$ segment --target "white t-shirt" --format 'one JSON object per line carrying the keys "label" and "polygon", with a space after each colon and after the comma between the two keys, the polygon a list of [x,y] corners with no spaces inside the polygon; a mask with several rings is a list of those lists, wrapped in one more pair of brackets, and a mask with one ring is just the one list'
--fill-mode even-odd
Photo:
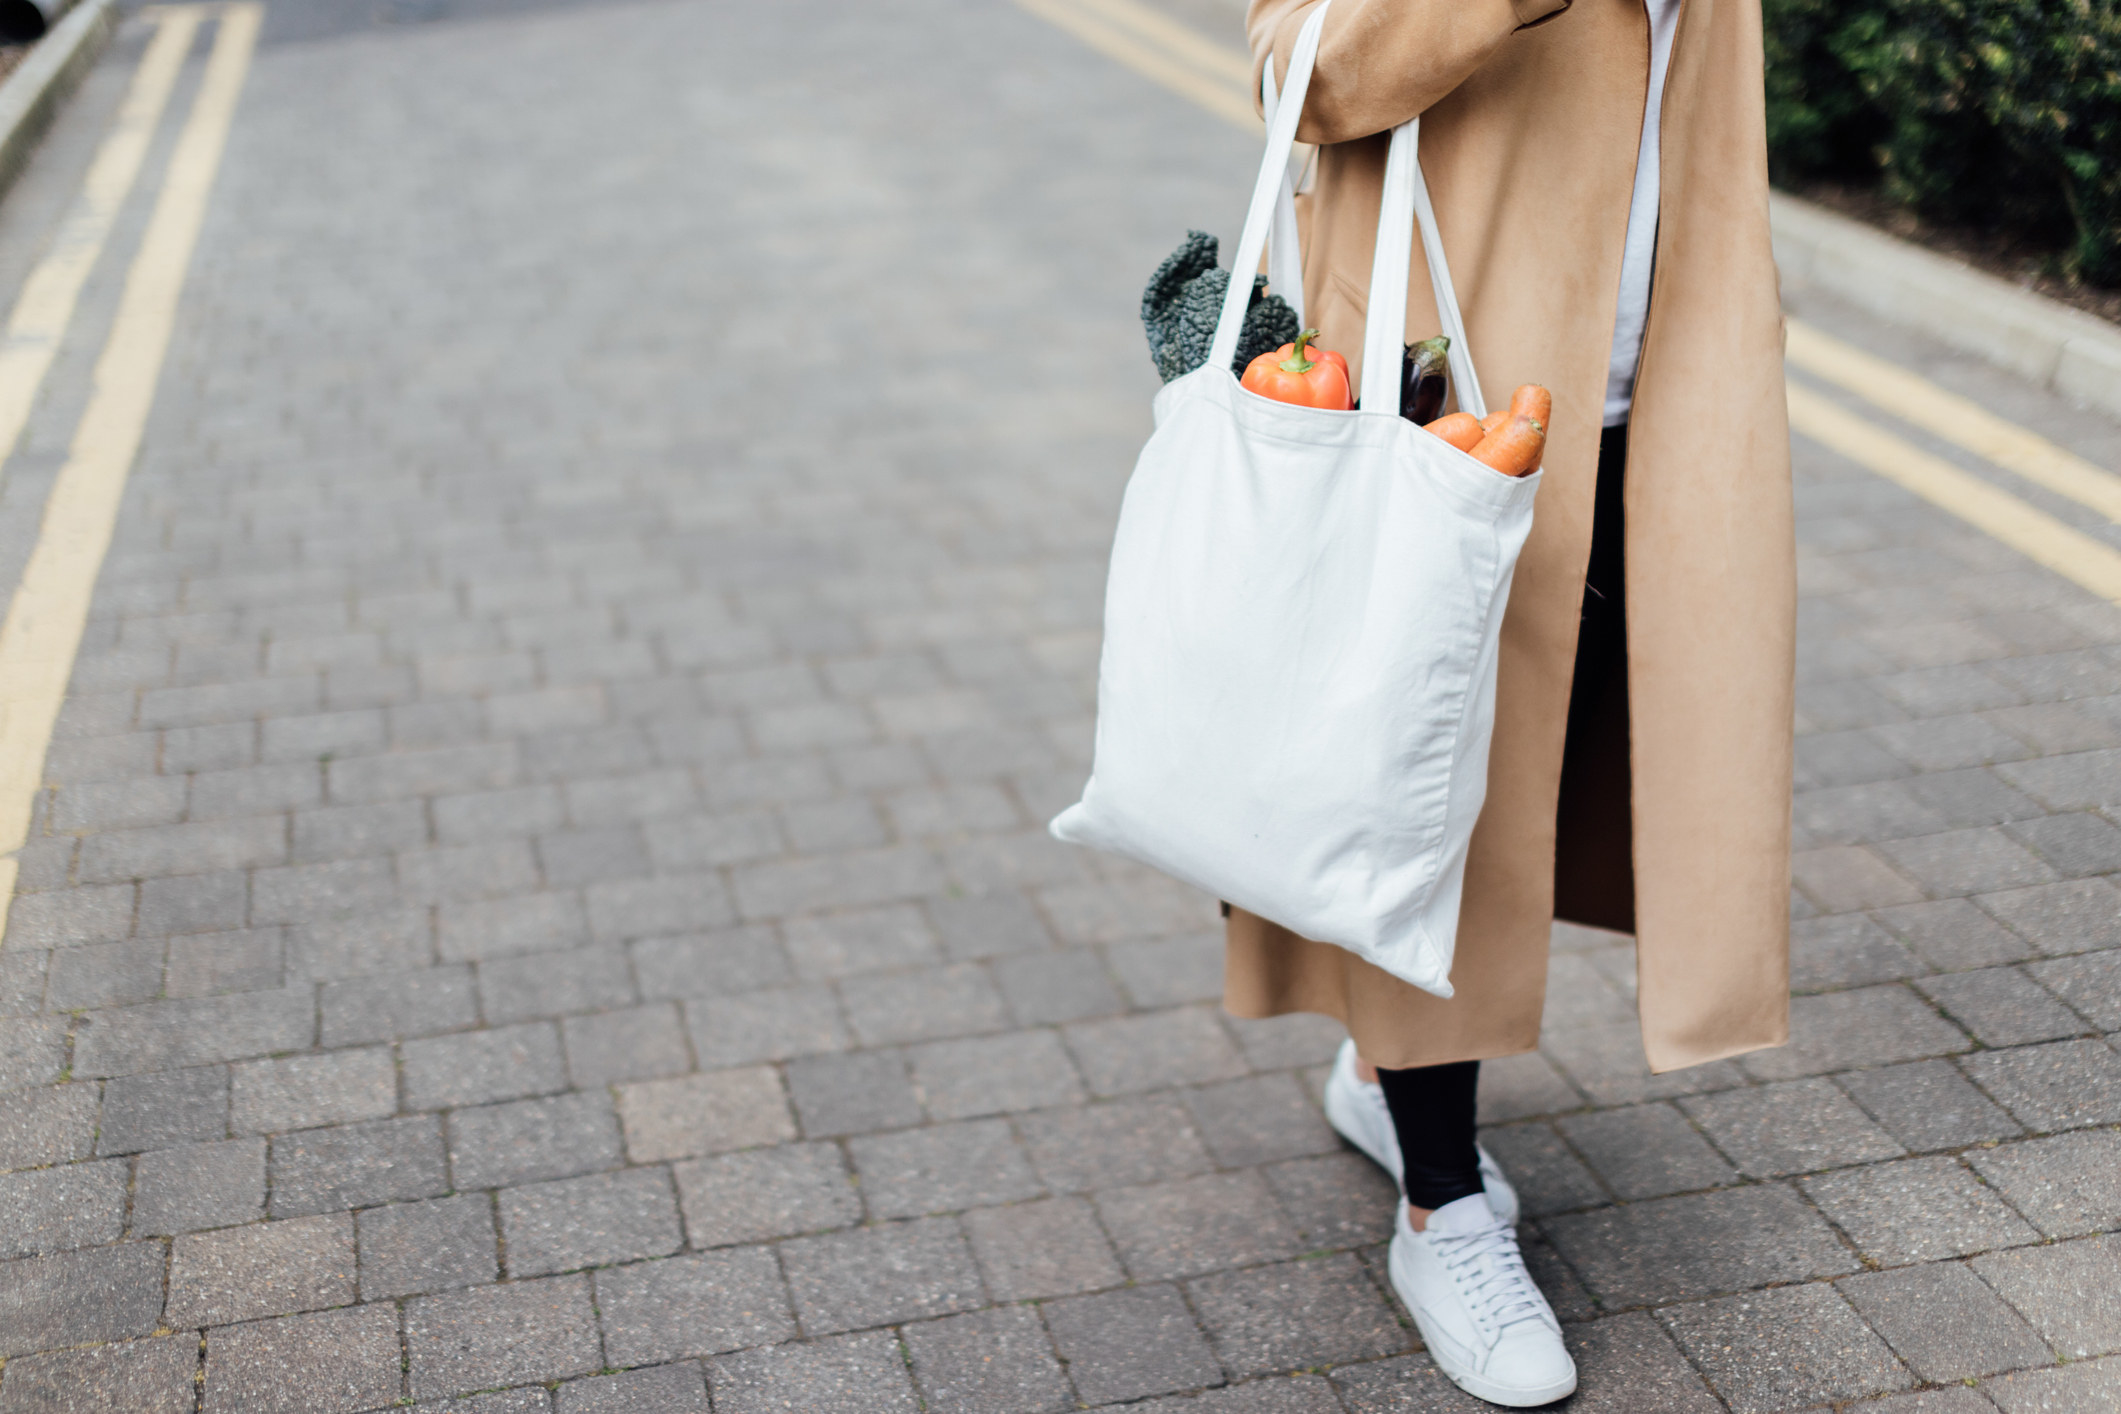
{"label": "white t-shirt", "polygon": [[1616,324],[1612,342],[1603,423],[1608,428],[1628,420],[1647,316],[1659,212],[1661,103],[1681,0],[1645,0],[1649,20],[1650,52],[1647,99],[1625,241]]}

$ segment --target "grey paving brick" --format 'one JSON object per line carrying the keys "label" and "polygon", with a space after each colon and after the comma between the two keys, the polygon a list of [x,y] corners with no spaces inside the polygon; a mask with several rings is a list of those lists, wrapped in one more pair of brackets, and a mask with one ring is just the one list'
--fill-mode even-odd
{"label": "grey paving brick", "polygon": [[1046,1414],[1078,1407],[1036,1311],[1028,1307],[1002,1307],[906,1327],[903,1338],[927,1408],[939,1414],[973,1414],[1002,1407],[1031,1414]]}
{"label": "grey paving brick", "polygon": [[65,1073],[68,1020],[60,1016],[14,1019],[0,1029],[0,1091],[54,1083]]}
{"label": "grey paving brick", "polygon": [[1922,979],[1917,987],[1986,1046],[2006,1047],[2082,1034],[2087,1028],[2083,1020],[2058,1002],[2019,968],[2002,967]]}
{"label": "grey paving brick", "polygon": [[410,903],[437,904],[501,897],[536,889],[541,876],[531,847],[521,840],[499,839],[476,844],[452,844],[426,849],[424,835],[396,853],[394,862],[399,895]]}
{"label": "grey paving brick", "polygon": [[1834,913],[1919,902],[1924,892],[1917,883],[1900,873],[1872,850],[1862,845],[1840,845],[1796,852],[1792,860],[1793,876],[1799,886],[1823,912]]}
{"label": "grey paving brick", "polygon": [[1049,1331],[1081,1399],[1088,1405],[1132,1399],[1213,1384],[1221,1378],[1220,1365],[1178,1292],[1168,1285],[1150,1285],[1051,1302],[1044,1309]]}
{"label": "grey paving brick", "polygon": [[44,997],[51,953],[42,948],[17,948],[0,953],[0,1016],[25,1016],[37,1013]]}
{"label": "grey paving brick", "polygon": [[147,878],[141,883],[136,932],[150,936],[239,929],[251,914],[252,875],[241,867],[208,872],[185,873],[173,878]]}
{"label": "grey paving brick", "polygon": [[1814,1177],[1803,1182],[1803,1190],[1873,1260],[1890,1266],[1962,1255],[2036,1241],[2039,1237],[2004,1201],[1955,1160],[1942,1156],[1911,1159]]}
{"label": "grey paving brick", "polygon": [[954,1123],[854,1139],[848,1143],[868,1211],[876,1218],[906,1217],[1004,1203],[1043,1195],[1044,1187],[1035,1176],[1006,1121],[991,1119]]}
{"label": "grey paving brick", "polygon": [[845,1227],[860,1218],[863,1206],[837,1147],[829,1144],[799,1144],[747,1151],[677,1164],[673,1169],[691,1246],[708,1248]]}
{"label": "grey paving brick", "polygon": [[1909,978],[1927,970],[1926,965],[1876,922],[1863,915],[1836,915],[1793,923],[1791,930],[1791,979],[1793,988],[1799,992],[1835,990]]}
{"label": "grey paving brick", "polygon": [[1215,1275],[1189,1282],[1187,1290],[1226,1373],[1233,1377],[1376,1358],[1405,1351],[1411,1340],[1355,1256],[1342,1254]]}
{"label": "grey paving brick", "polygon": [[940,958],[939,944],[925,916],[911,904],[789,919],[783,926],[786,947],[798,973],[808,978],[824,980],[932,963]]}
{"label": "grey paving brick", "polygon": [[457,965],[327,983],[320,987],[321,1041],[326,1048],[415,1038],[468,1028],[477,1022],[477,998],[469,966]]}
{"label": "grey paving brick", "polygon": [[587,1276],[576,1275],[477,1288],[410,1301],[404,1308],[404,1338],[412,1396],[425,1400],[501,1386],[584,1375],[601,1367],[601,1355]]}
{"label": "grey paving brick", "polygon": [[626,951],[616,946],[599,946],[481,962],[477,970],[482,1013],[494,1025],[629,1005],[635,998]]}
{"label": "grey paving brick", "polygon": [[764,811],[737,811],[720,813],[701,813],[644,822],[642,828],[650,858],[657,869],[669,870],[711,868],[776,856],[785,849],[778,817]]}
{"label": "grey paving brick", "polygon": [[482,1193],[364,1209],[355,1215],[358,1247],[358,1278],[362,1298],[371,1301],[477,1286],[493,1282],[498,1276],[496,1233],[492,1202]]}
{"label": "grey paving brick", "polygon": [[176,1335],[11,1358],[0,1380],[0,1410],[8,1414],[190,1414],[195,1406],[199,1354],[197,1336]]}
{"label": "grey paving brick", "polygon": [[592,829],[563,831],[539,836],[536,841],[537,862],[544,878],[556,887],[571,887],[602,880],[636,878],[647,874],[650,869],[648,854],[638,829],[629,823]]}
{"label": "grey paving brick", "polygon": [[1947,1054],[1967,1049],[1969,1043],[1958,1029],[1936,1015],[1903,986],[1889,985],[1792,999],[1791,1040],[1788,1047],[1750,1054],[1740,1061],[1744,1069],[1759,1079],[1772,1080]]}
{"label": "grey paving brick", "polygon": [[397,1107],[397,1077],[392,1055],[386,1046],[240,1063],[231,1069],[230,1127],[237,1134],[262,1133],[380,1118],[394,1113]]}
{"label": "grey paving brick", "polygon": [[1715,1414],[1723,1408],[1657,1322],[1646,1313],[1630,1313],[1566,1327],[1567,1342],[1578,1369],[1578,1390],[1570,1406],[1573,1414],[1623,1414],[1653,1410],[1661,1414]]}
{"label": "grey paving brick", "polygon": [[2066,879],[2111,873],[2121,869],[2121,832],[2096,813],[2082,812],[2038,817],[2013,824],[2008,833],[2035,851],[2053,871]]}
{"label": "grey paving brick", "polygon": [[2076,1040],[1998,1051],[1984,1051],[1962,1061],[1970,1077],[2030,1129],[2047,1131],[2121,1122],[2121,1056],[2099,1041]]}
{"label": "grey paving brick", "polygon": [[33,1167],[88,1157],[96,1137],[97,1085],[75,1083],[0,1094],[0,1171]]}
{"label": "grey paving brick", "polygon": [[415,1116],[275,1136],[271,1142],[272,1216],[280,1218],[438,1195],[449,1190],[440,1121],[432,1116]]}
{"label": "grey paving brick", "polygon": [[1004,1024],[1004,1006],[983,968],[975,964],[956,964],[868,978],[858,987],[844,987],[840,993],[851,1030],[864,1046],[939,1039],[996,1030]]}
{"label": "grey paving brick", "polygon": [[479,900],[441,905],[437,911],[437,941],[440,957],[446,961],[487,960],[530,953],[548,954],[579,946],[589,940],[589,926],[582,898],[573,892],[544,892],[490,900]]}
{"label": "grey paving brick", "polygon": [[507,1186],[618,1167],[623,1158],[619,1123],[607,1094],[573,1094],[458,1110],[449,1116],[449,1159],[455,1187],[465,1190]]}
{"label": "grey paving brick", "polygon": [[1037,1030],[989,1038],[938,1042],[912,1049],[908,1055],[915,1084],[930,1114],[941,1119],[954,1119],[1080,1102],[1084,1095],[1072,1061],[1054,1032]]}
{"label": "grey paving brick", "polygon": [[300,1414],[317,1409],[360,1410],[397,1402],[402,1388],[397,1309],[388,1303],[256,1322],[211,1331],[207,1334],[203,1409],[214,1414]]}
{"label": "grey paving brick", "polygon": [[326,765],[327,792],[332,802],[344,804],[394,800],[491,790],[512,784],[518,769],[517,749],[512,744],[494,743],[393,751],[385,754],[335,759]]}
{"label": "grey paving brick", "polygon": [[167,1323],[178,1327],[228,1324],[253,1318],[347,1304],[355,1298],[355,1260],[352,1216],[338,1213],[186,1235],[176,1238],[171,1247]]}
{"label": "grey paving brick", "polygon": [[2121,891],[2104,879],[2087,879],[1986,894],[1977,900],[1981,907],[2046,954],[2061,955],[2110,946],[2121,929]]}
{"label": "grey paving brick", "polygon": [[2097,1028],[2106,1031],[2121,1031],[2121,949],[2037,963],[2026,969],[2034,978]]}
{"label": "grey paving brick", "polygon": [[1251,1380],[1221,1389],[1211,1389],[1195,1395],[1177,1395],[1134,1406],[1148,1414],[1340,1414],[1343,1409],[1331,1383],[1322,1375],[1311,1374]]}
{"label": "grey paving brick", "polygon": [[414,1109],[476,1104],[553,1092],[566,1087],[565,1069],[556,1028],[548,1023],[529,1023],[404,1042],[399,1047],[405,1105]]}
{"label": "grey paving brick", "polygon": [[1898,1157],[1903,1148],[1871,1122],[1828,1081],[1816,1079],[1719,1093],[1685,1100],[1684,1109],[1750,1177],[1772,1177]]}
{"label": "grey paving brick", "polygon": [[926,904],[928,915],[946,954],[954,958],[973,959],[1044,951],[1052,944],[1050,933],[1022,893],[1006,891],[989,894],[929,899]]}
{"label": "grey paving brick", "polygon": [[314,1039],[315,1005],[312,989],[304,987],[278,991],[236,994],[213,998],[173,1000],[92,1013],[76,1026],[74,1072],[77,1077],[115,1076],[306,1049]]}
{"label": "grey paving brick", "polygon": [[1114,1014],[1125,1007],[1098,954],[1092,950],[1070,949],[1044,952],[1032,952],[996,958],[989,969],[1016,1023],[1022,1026],[1065,1023]]}
{"label": "grey paving brick", "polygon": [[2063,1414],[2079,1410],[2084,1414],[2107,1414],[2121,1407],[2121,1359],[2109,1358],[2011,1374],[1988,1383],[1984,1388],[2004,1414]]}
{"label": "grey paving brick", "polygon": [[316,921],[288,929],[289,965],[295,975],[324,983],[431,966],[436,960],[428,909],[387,909],[353,918]]}
{"label": "grey paving brick", "polygon": [[1134,1006],[1143,1008],[1169,1006],[1220,999],[1223,985],[1224,953],[1223,937],[1219,931],[1114,945],[1104,949],[1111,969]]}
{"label": "grey paving brick", "polygon": [[1993,917],[1965,899],[1948,899],[1882,910],[1873,916],[1902,938],[1914,952],[1934,968],[1953,971],[2017,961],[2034,955],[2034,949],[2017,935],[2002,927]]}
{"label": "grey paving brick", "polygon": [[134,1174],[131,1226],[135,1236],[162,1236],[251,1222],[264,1216],[266,1193],[266,1140],[255,1138],[191,1144],[142,1154]]}
{"label": "grey paving brick", "polygon": [[1938,1262],[1894,1271],[1859,1274],[1838,1283],[1840,1292],[1921,1380],[1942,1383],[2048,1363],[2053,1357],[2044,1341],[1962,1262]]}
{"label": "grey paving brick", "polygon": [[[1633,1200],[1720,1186],[1737,1181],[1738,1174],[1670,1104],[1653,1104],[1565,1117],[1555,1124],[1620,1198]],[[1752,1092],[1739,1091],[1692,1102],[1709,1107]]]}
{"label": "grey paving brick", "polygon": [[10,1356],[97,1340],[114,1340],[149,1334],[157,1327],[162,1310],[165,1251],[161,1244],[148,1242],[96,1248],[0,1264],[0,1353]]}
{"label": "grey paving brick", "polygon": [[98,883],[269,866],[283,863],[287,852],[286,824],[281,817],[266,815],[226,821],[184,823],[139,829],[100,832],[84,838],[77,868],[81,882]]}
{"label": "grey paving brick", "polygon": [[40,1255],[117,1242],[124,1224],[128,1165],[123,1160],[105,1160],[0,1176],[0,1259]]}
{"label": "grey paving brick", "polygon": [[1848,1273],[1860,1265],[1828,1228],[1787,1187],[1771,1184],[1704,1194],[1680,1196],[1544,1220],[1540,1226],[1597,1297],[1609,1307],[1676,1300]]}
{"label": "grey paving brick", "polygon": [[794,1337],[798,1332],[777,1263],[769,1248],[751,1247],[699,1255],[679,1256],[596,1272],[595,1291],[609,1361],[619,1365],[641,1365],[773,1344]]}
{"label": "grey paving brick", "polygon": [[1346,1408],[1356,1414],[1482,1414],[1484,1403],[1458,1389],[1425,1354],[1344,1367],[1333,1372],[1331,1378]]}
{"label": "grey paving brick", "polygon": [[1225,1167],[1248,1167],[1305,1155],[1335,1152],[1342,1143],[1294,1077],[1285,1074],[1253,1077],[1190,1090],[1184,1097],[1198,1131],[1219,1164]]}
{"label": "grey paving brick", "polygon": [[77,945],[117,941],[131,936],[136,909],[136,888],[131,883],[85,887],[52,887],[50,892],[25,893],[14,901],[10,909],[8,942],[10,948],[32,947],[65,948]]}
{"label": "grey paving brick", "polygon": [[711,929],[737,921],[719,876],[705,872],[688,875],[600,882],[587,887],[585,894],[591,933],[600,941],[625,942],[644,937]]}
{"label": "grey paving brick", "polygon": [[235,992],[270,990],[287,986],[284,928],[270,927],[176,937],[170,940],[164,991],[170,997],[206,997]]}
{"label": "grey paving brick", "polygon": [[1397,1191],[1394,1181],[1367,1158],[1351,1152],[1285,1162],[1262,1170],[1307,1249],[1355,1246],[1389,1240]]}
{"label": "grey paving brick", "polygon": [[560,1389],[558,1407],[562,1414],[707,1414],[709,1406],[702,1373],[697,1365],[689,1362],[572,1381]]}
{"label": "grey paving brick", "polygon": [[1947,1060],[1917,1062],[1845,1074],[1838,1078],[1842,1086],[1902,1144],[1914,1151],[1936,1150],[2020,1135],[2021,1127],[1971,1085]]}
{"label": "grey paving brick", "polygon": [[2054,811],[2095,808],[2118,797],[2112,789],[2121,770],[2121,751],[2103,750],[2048,757],[2007,765],[1998,772],[2008,781]]}
{"label": "grey paving brick", "polygon": [[[1276,1017],[1256,1019],[1226,1017],[1226,1022],[1248,1062],[1257,1070],[1270,1070],[1330,1064],[1347,1032],[1335,1019],[1315,1014],[1291,1013]],[[1515,1084],[1514,1076],[1500,1085],[1505,1091]],[[1520,1057],[1508,1057],[1502,1061],[1517,1061]]]}
{"label": "grey paving brick", "polygon": [[1741,1414],[1763,1414],[1832,1400],[1851,1399],[1910,1387],[1914,1380],[1881,1340],[1869,1331],[1829,1285],[1805,1285],[1668,1308],[1658,1313],[1682,1348],[1702,1368],[1712,1386]]}
{"label": "grey paving brick", "polygon": [[789,981],[792,974],[785,955],[771,929],[756,924],[706,934],[641,940],[628,945],[641,992],[646,999],[673,999],[735,993]]}
{"label": "grey paving brick", "polygon": [[1054,1191],[1073,1191],[1147,1183],[1205,1171],[1214,1165],[1184,1106],[1170,1098],[1154,1097],[1073,1108],[1061,1108],[1024,1116],[1018,1122],[1040,1176]]}
{"label": "grey paving brick", "polygon": [[[1622,1024],[1589,1026],[1552,1032],[1542,1038],[1543,1055],[1558,1065],[1565,1079],[1597,1105],[1625,1104],[1727,1088],[1742,1083],[1745,1075],[1734,1062],[1714,1062],[1654,1076],[1649,1070],[1638,1023],[1631,1021]],[[1566,1082],[1553,1094],[1554,1101],[1573,1100],[1554,1108],[1572,1108],[1581,1103]],[[1552,1108],[1523,1111],[1519,1113],[1549,1113]],[[1492,1075],[1500,1067],[1487,1067]]]}
{"label": "grey paving brick", "polygon": [[675,1005],[664,1003],[567,1019],[561,1023],[570,1076],[577,1087],[599,1087],[622,1081],[678,1074],[691,1068],[692,1060]]}
{"label": "grey paving brick", "polygon": [[659,1169],[640,1169],[557,1180],[504,1191],[499,1195],[499,1212],[511,1275],[543,1275],[582,1267],[667,1255],[683,1244],[674,1191],[667,1173]]}
{"label": "grey paving brick", "polygon": [[1598,1205],[1608,1201],[1608,1194],[1592,1171],[1568,1147],[1548,1122],[1526,1122],[1481,1130],[1480,1142],[1500,1165],[1517,1191],[1523,1211],[1533,1217]]}
{"label": "grey paving brick", "polygon": [[903,1056],[894,1050],[804,1057],[792,1061],[785,1067],[790,1091],[805,1136],[822,1137],[868,1132],[919,1123],[924,1113],[912,1086]]}
{"label": "grey paving brick", "polygon": [[2013,1307],[2065,1358],[2080,1359],[2121,1350],[2121,1285],[2112,1280],[2117,1261],[2121,1261],[2121,1233],[1989,1254],[1972,1260],[1973,1269]]}
{"label": "grey paving brick", "polygon": [[2108,1129],[2080,1132],[2027,1142],[1972,1150],[1965,1156],[1974,1169],[2047,1237],[2085,1236],[2121,1227],[2121,1131]]}
{"label": "grey paving brick", "polygon": [[1301,1240],[1263,1179],[1255,1172],[1207,1175],[1134,1188],[1108,1190],[1097,1195],[1098,1212],[1125,1266],[1137,1280],[1147,1281],[1194,1275],[1294,1256],[1302,1249]]}
{"label": "grey paving brick", "polygon": [[[161,766],[170,773],[228,769],[248,764],[256,758],[258,726],[252,721],[234,721],[225,723],[174,727],[162,733]],[[145,769],[154,769],[151,755]]]}
{"label": "grey paving brick", "polygon": [[717,1414],[777,1414],[788,1409],[801,1409],[819,1414],[911,1414],[919,1408],[897,1341],[887,1333],[842,1336],[827,1340],[784,1344],[717,1358],[708,1364],[708,1382]]}
{"label": "grey paving brick", "polygon": [[118,1078],[105,1084],[97,1148],[103,1154],[127,1153],[219,1138],[227,1134],[228,1076],[225,1066],[209,1066]]}
{"label": "grey paving brick", "polygon": [[1185,1009],[1081,1023],[1065,1028],[1064,1034],[1093,1095],[1110,1096],[1181,1084],[1198,1084],[1236,1078],[1247,1071],[1243,1061],[1212,1013],[1203,1009]]}
{"label": "grey paving brick", "polygon": [[999,1301],[1023,1301],[1067,1295],[1119,1285],[1126,1279],[1088,1203],[1081,1198],[1067,1197],[971,1211],[962,1220],[990,1293]]}
{"label": "grey paving brick", "polygon": [[[1534,1052],[1483,1061],[1478,1096],[1478,1115],[1481,1123],[1500,1123],[1536,1115],[1553,1114],[1577,1108],[1584,1103],[1584,1097],[1546,1056]],[[1705,1067],[1704,1081],[1711,1086],[1735,1082],[1729,1065]],[[1236,1027],[1242,1040],[1249,1027]],[[1644,1060],[1642,1075],[1648,1080],[1647,1064]]]}
{"label": "grey paving brick", "polygon": [[813,984],[790,987],[763,988],[727,997],[700,997],[685,1002],[685,1018],[692,1045],[702,1064],[711,1067],[790,1058],[846,1049],[849,1042],[838,999],[830,987]]}
{"label": "grey paving brick", "polygon": [[985,1304],[980,1279],[956,1222],[947,1218],[927,1218],[793,1240],[780,1246],[782,1264],[805,1333],[825,1334],[955,1313]]}
{"label": "grey paving brick", "polygon": [[795,1125],[778,1075],[769,1067],[748,1067],[619,1086],[619,1108],[629,1155],[636,1164],[715,1153],[795,1138]]}
{"label": "grey paving brick", "polygon": [[499,837],[525,837],[561,827],[565,819],[565,808],[560,791],[549,784],[435,797],[431,803],[437,839],[445,843],[480,843]]}

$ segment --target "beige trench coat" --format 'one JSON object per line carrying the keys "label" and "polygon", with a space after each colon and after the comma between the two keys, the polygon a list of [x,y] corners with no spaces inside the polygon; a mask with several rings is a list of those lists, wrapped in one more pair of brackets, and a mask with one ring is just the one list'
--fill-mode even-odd
{"label": "beige trench coat", "polygon": [[[1642,1034],[1652,1068],[1668,1070],[1785,1042],[1795,594],[1793,527],[1778,291],[1769,241],[1759,0],[1684,0],[1663,104],[1661,210],[1650,317],[1635,392],[1625,486],[1629,719],[1607,724],[1594,775],[1612,784],[1557,831],[1557,803],[1575,644],[1588,554],[1603,396],[1648,74],[1648,32],[1643,0],[1337,0],[1328,17],[1300,138],[1324,144],[1304,216],[1306,309],[1326,345],[1358,358],[1388,128],[1421,113],[1420,151],[1484,387],[1548,384],[1555,402],[1545,476],[1504,624],[1489,794],[1471,849],[1451,1001],[1420,992],[1346,953],[1237,912],[1228,926],[1227,1008],[1244,1017],[1317,1010],[1343,1019],[1367,1059],[1393,1068],[1520,1053],[1537,1045],[1552,917],[1636,934]],[[1311,0],[1252,0],[1248,23],[1256,64],[1272,54],[1280,76]],[[1439,327],[1427,280],[1416,270],[1407,327],[1412,339]]]}

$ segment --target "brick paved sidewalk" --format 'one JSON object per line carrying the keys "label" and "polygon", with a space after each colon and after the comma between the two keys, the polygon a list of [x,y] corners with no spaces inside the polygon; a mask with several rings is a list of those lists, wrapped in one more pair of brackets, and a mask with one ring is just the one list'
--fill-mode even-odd
{"label": "brick paved sidewalk", "polygon": [[[151,432],[99,587],[0,968],[0,1411],[705,1411],[1048,1411],[1124,1404],[1170,1414],[1474,1410],[1431,1366],[1381,1277],[1390,1185],[1326,1129],[1313,1097],[1339,1034],[1314,1018],[1241,1024],[1219,1013],[1220,941],[1212,902],[1042,834],[1086,765],[1103,552],[1154,382],[1130,315],[1141,279],[1187,225],[1234,219],[1252,144],[1000,0],[667,2],[370,28],[351,11],[279,11],[246,93]],[[1558,930],[1545,1052],[1488,1066],[1484,1137],[1522,1187],[1528,1249],[1584,1368],[1578,1411],[2092,1411],[2121,1405],[2121,832],[2121,615],[1865,472],[1799,447],[1804,591],[1794,1045],[1652,1079],[1635,1038],[1629,950],[1604,934]],[[0,565],[19,565],[101,328],[90,317],[0,495]],[[2114,466],[2121,433],[1793,295],[1808,317],[1983,395]],[[122,43],[56,136],[47,166],[87,140],[130,52]]]}

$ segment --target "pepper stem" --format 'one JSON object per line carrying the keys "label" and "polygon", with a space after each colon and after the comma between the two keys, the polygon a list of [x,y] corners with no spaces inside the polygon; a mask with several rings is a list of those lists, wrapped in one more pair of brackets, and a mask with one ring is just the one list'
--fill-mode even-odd
{"label": "pepper stem", "polygon": [[1309,359],[1306,355],[1306,343],[1319,335],[1318,329],[1305,329],[1300,332],[1294,343],[1291,357],[1281,362],[1279,366],[1282,371],[1300,375],[1308,372],[1316,366],[1316,361]]}

